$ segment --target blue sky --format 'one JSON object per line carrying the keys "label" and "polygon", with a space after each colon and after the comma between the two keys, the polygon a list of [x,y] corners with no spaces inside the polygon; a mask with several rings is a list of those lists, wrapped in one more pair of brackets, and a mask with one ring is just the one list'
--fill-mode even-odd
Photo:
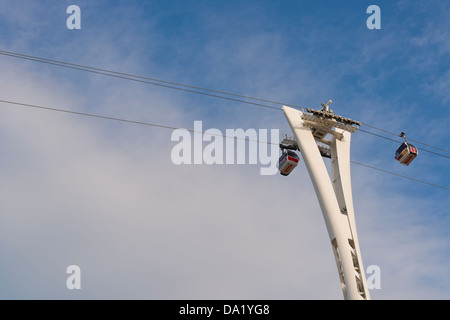
{"label": "blue sky", "polygon": [[[337,272],[323,219],[307,171],[301,164],[289,177],[259,175],[258,165],[173,165],[170,156],[174,143],[168,130],[2,105],[0,125],[1,231],[0,299],[84,298],[167,299],[342,299]],[[305,107],[320,108],[320,103],[333,99],[332,109],[338,114],[396,133],[405,131],[409,138],[448,150],[449,107],[450,4],[445,1],[168,1],[0,1],[0,49],[272,100]],[[361,167],[352,164],[353,197],[364,266],[380,265],[382,289],[370,291],[373,299],[446,299],[450,298],[449,213],[448,191]],[[286,134],[290,131],[282,112],[214,98],[1,56],[0,99],[61,108],[191,129],[195,120],[202,120],[204,129],[271,128]],[[398,144],[360,131],[352,136],[352,160],[449,187],[448,159],[422,151],[410,167],[401,166],[392,158]],[[75,263],[82,269],[82,290],[74,291],[66,289],[66,268]],[[81,7],[81,30],[66,29],[67,9],[72,3]],[[381,8],[381,30],[368,30],[366,8],[374,3]],[[362,125],[365,130],[395,138]]]}

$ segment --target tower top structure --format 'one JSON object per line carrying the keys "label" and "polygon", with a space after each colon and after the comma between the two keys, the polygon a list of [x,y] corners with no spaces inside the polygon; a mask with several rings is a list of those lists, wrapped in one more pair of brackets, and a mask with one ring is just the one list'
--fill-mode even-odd
{"label": "tower top structure", "polygon": [[[297,149],[301,152],[305,165],[309,172],[313,186],[316,192],[328,232],[335,259],[343,294],[345,299],[370,299],[365,276],[357,234],[352,197],[350,170],[350,150],[351,134],[357,131],[361,123],[335,114],[329,107],[331,103],[331,99],[327,104],[322,104],[322,110],[306,109],[306,112],[283,105],[283,110],[294,135],[295,139],[286,138],[281,141],[280,147],[287,149]],[[323,160],[324,156],[331,159],[332,176],[331,180]]]}

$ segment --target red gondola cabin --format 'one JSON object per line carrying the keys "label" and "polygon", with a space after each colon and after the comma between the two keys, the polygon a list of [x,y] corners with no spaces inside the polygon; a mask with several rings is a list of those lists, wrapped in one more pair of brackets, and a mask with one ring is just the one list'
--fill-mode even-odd
{"label": "red gondola cabin", "polygon": [[418,154],[418,149],[413,145],[406,142],[404,142],[397,150],[395,154],[395,159],[402,164],[407,165],[407,166],[415,159]]}
{"label": "red gondola cabin", "polygon": [[292,171],[297,165],[299,161],[299,159],[298,155],[294,152],[290,150],[286,150],[288,151],[283,151],[283,153],[280,158],[278,167],[280,171],[280,174],[285,176],[289,175]]}

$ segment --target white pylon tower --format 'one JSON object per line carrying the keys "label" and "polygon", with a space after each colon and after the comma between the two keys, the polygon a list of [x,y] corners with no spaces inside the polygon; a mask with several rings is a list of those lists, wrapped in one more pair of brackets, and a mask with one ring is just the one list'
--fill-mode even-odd
{"label": "white pylon tower", "polygon": [[[328,232],[336,263],[344,297],[345,300],[370,299],[358,241],[354,212],[351,185],[350,162],[350,149],[351,133],[355,132],[362,123],[336,115],[329,108],[331,99],[326,105],[322,104],[323,110],[306,109],[307,113],[283,105],[283,110],[296,139],[298,146],[310,175],[321,208]],[[331,158],[332,177],[331,181],[322,157]],[[326,139],[329,134],[331,140]]]}

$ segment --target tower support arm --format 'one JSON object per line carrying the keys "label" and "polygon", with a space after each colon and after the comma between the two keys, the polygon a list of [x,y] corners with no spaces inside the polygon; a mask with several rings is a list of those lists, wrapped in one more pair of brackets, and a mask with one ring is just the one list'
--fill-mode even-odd
{"label": "tower support arm", "polygon": [[[331,180],[311,130],[310,125],[306,125],[302,118],[303,112],[293,108],[283,106],[283,110],[295,137],[311,179],[321,208],[335,257],[343,293],[345,299],[367,299],[368,297],[366,286],[361,285],[365,273],[359,267],[362,263],[358,264],[360,258],[359,247],[357,244],[357,239],[352,235],[356,234],[356,228],[353,230],[346,211],[341,211],[340,198],[346,193],[348,188],[344,186],[345,190],[338,192],[339,196],[335,193],[335,187]],[[333,134],[331,147],[332,157],[339,158],[336,154],[336,141],[340,141]],[[336,169],[337,179],[340,180],[341,170],[337,164],[338,171]],[[350,207],[343,199],[341,202]],[[341,133],[344,138],[345,133],[339,132],[338,137]],[[353,206],[351,205],[352,215],[353,213]]]}

